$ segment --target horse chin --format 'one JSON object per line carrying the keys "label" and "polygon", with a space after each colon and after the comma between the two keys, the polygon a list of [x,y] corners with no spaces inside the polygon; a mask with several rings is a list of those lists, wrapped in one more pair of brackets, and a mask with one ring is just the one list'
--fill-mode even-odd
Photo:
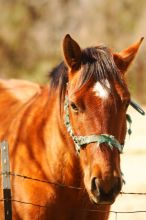
{"label": "horse chin", "polygon": [[94,205],[100,204],[100,200],[97,198],[93,196],[90,196],[90,201],[94,204],[96,204]]}
{"label": "horse chin", "polygon": [[94,195],[90,195],[90,200],[93,204],[98,205],[112,205],[115,201],[115,199],[114,199],[110,201],[104,201],[103,199],[103,201],[99,198],[101,197],[95,197]]}

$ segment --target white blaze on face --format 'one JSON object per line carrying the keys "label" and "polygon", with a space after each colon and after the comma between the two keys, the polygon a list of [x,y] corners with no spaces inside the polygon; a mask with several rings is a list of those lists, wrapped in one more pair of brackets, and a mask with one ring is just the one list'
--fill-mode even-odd
{"label": "white blaze on face", "polygon": [[[104,87],[101,82],[96,82],[93,88],[93,90],[96,94],[97,96],[103,98],[103,99],[107,99],[109,95],[109,93],[107,89],[105,88]],[[105,81],[102,83],[106,85],[105,86],[109,89],[110,89],[110,85],[108,80],[106,78]]]}

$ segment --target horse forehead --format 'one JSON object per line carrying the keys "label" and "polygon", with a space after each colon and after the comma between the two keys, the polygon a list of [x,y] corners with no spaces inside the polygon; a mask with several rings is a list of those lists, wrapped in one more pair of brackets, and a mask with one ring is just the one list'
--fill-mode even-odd
{"label": "horse forehead", "polygon": [[100,81],[102,82],[97,81],[94,85],[93,87],[93,91],[96,95],[97,96],[101,98],[106,99],[110,96],[109,95],[111,88],[109,81],[106,79],[104,80]]}

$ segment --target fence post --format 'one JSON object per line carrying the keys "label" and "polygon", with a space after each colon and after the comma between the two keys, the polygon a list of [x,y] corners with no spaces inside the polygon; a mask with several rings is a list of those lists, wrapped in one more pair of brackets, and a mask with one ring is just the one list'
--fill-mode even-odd
{"label": "fence post", "polygon": [[2,173],[2,187],[3,191],[4,207],[4,214],[5,220],[12,220],[12,206],[11,195],[11,191],[10,174],[10,166],[9,157],[8,142],[6,141],[2,141],[4,142],[0,142],[1,152],[1,157]]}

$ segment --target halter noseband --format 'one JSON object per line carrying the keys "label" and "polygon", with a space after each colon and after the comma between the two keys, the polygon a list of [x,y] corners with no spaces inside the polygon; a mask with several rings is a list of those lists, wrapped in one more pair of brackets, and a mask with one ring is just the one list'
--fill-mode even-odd
{"label": "halter noseband", "polygon": [[123,147],[115,137],[111,135],[105,134],[95,135],[97,134],[86,136],[78,136],[74,134],[70,121],[69,112],[69,103],[67,95],[65,98],[64,109],[65,112],[64,123],[75,145],[76,150],[78,154],[79,154],[81,147],[82,149],[85,144],[94,143],[96,143],[97,141],[98,144],[107,143],[112,150],[114,146],[115,147],[120,151],[118,152],[122,153]]}

